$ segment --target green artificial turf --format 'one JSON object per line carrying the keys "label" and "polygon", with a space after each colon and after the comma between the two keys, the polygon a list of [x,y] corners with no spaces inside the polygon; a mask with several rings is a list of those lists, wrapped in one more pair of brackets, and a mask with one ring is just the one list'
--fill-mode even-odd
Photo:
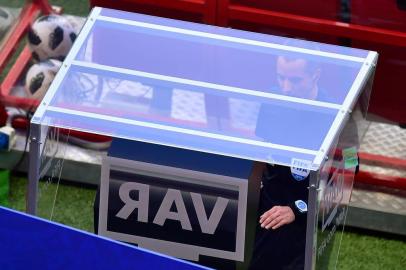
{"label": "green artificial turf", "polygon": [[[56,6],[63,7],[64,13],[66,14],[70,14],[80,16],[85,16],[88,14],[89,8],[89,1],[87,0],[50,0],[48,1],[51,5]],[[0,0],[0,6],[10,7],[17,8],[21,8],[24,4],[27,1],[23,0]]]}
{"label": "green artificial turf", "polygon": [[[378,235],[364,234],[362,232],[345,232],[342,240],[337,268],[339,270],[387,270],[402,270],[406,269],[406,242],[399,237],[394,236],[388,237],[377,234]],[[93,232],[93,204],[96,191],[94,187],[84,187],[61,183],[58,189],[53,216],[54,221],[87,231]],[[22,211],[25,209],[26,177],[12,176],[10,180],[10,192],[9,207]],[[56,189],[56,184],[52,183],[40,182],[39,190],[41,190],[39,202],[39,211],[42,217],[49,218],[54,200],[54,196]],[[336,237],[335,243],[338,245],[340,237]]]}
{"label": "green artificial turf", "polygon": [[21,8],[25,2],[25,0],[0,0],[0,6],[15,8]]}
{"label": "green artificial turf", "polygon": [[[90,232],[94,232],[93,225],[93,204],[96,192],[95,188],[80,187],[73,185],[60,184],[58,190],[56,198],[55,197],[56,189],[57,185],[53,183],[49,184],[45,182],[40,182],[39,187],[41,193],[38,200],[38,208],[39,216],[50,220],[52,211],[52,220],[66,225]],[[26,183],[27,181],[25,177],[20,177],[12,176],[10,180],[10,190],[9,207],[21,211],[25,211],[25,203]]]}
{"label": "green artificial turf", "polygon": [[406,242],[399,237],[393,236],[389,237],[380,236],[379,234],[373,235],[366,235],[358,233],[348,232],[344,232],[339,258],[338,270],[385,270],[406,270]]}
{"label": "green artificial turf", "polygon": [[66,14],[74,15],[79,16],[87,16],[89,12],[89,1],[87,0],[76,0],[72,1],[64,0],[52,0],[48,2],[52,4],[51,5],[63,7],[63,13]]}

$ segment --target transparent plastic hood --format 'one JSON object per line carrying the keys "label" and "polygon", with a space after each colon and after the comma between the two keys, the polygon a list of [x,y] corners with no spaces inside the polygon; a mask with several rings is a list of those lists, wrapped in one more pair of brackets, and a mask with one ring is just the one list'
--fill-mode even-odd
{"label": "transparent plastic hood", "polygon": [[361,94],[365,83],[372,74],[377,57],[377,53],[367,51],[198,24],[95,7],[32,120],[33,123],[67,128],[94,133],[252,160],[317,169],[356,101]]}

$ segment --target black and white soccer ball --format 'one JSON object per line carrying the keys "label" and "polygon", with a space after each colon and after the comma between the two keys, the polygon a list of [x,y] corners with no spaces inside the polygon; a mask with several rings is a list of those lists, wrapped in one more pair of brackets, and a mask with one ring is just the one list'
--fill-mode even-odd
{"label": "black and white soccer ball", "polygon": [[14,17],[11,13],[7,8],[0,7],[0,40],[5,36],[14,19]]}
{"label": "black and white soccer ball", "polygon": [[58,60],[53,59],[49,59],[44,61],[37,63],[31,66],[26,75],[25,86],[25,90],[28,97],[41,100],[45,95],[49,87],[55,76],[62,64],[62,62]]}
{"label": "black and white soccer ball", "polygon": [[28,43],[34,59],[40,61],[51,58],[57,59],[62,61],[66,56],[71,48],[73,43],[77,36],[73,28],[67,19],[60,15],[47,15],[38,18],[31,27],[28,33]]}

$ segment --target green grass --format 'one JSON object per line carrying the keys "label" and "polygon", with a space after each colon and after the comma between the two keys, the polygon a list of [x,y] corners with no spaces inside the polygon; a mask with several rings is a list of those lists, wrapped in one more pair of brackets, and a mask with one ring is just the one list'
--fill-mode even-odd
{"label": "green grass", "polygon": [[[406,269],[406,242],[393,236],[389,238],[381,235],[377,235],[365,234],[357,232],[345,232],[342,240],[337,270],[380,270],[384,269],[393,270],[402,270]],[[83,187],[75,185],[60,184],[55,201],[55,207],[53,213],[53,220],[60,223],[91,232],[93,232],[93,204],[96,191],[95,188]],[[25,211],[26,177],[11,176],[10,183],[10,195],[9,206],[17,210]],[[44,182],[40,182],[41,196],[39,200],[39,212],[42,217],[49,218],[54,200],[54,196],[56,191],[56,186],[54,183],[48,184]],[[334,243],[338,244],[339,236]]]}
{"label": "green grass", "polygon": [[399,239],[391,239],[397,236],[393,236],[389,238],[377,235],[367,235],[351,232],[345,232],[343,238],[339,258],[338,270],[364,270],[387,270],[402,270],[406,269],[406,242]]}
{"label": "green grass", "polygon": [[25,0],[0,0],[0,6],[16,8],[21,8],[25,2]]}
{"label": "green grass", "polygon": [[[71,14],[79,16],[86,16],[89,10],[89,1],[87,0],[51,0],[47,1],[52,5],[54,6],[58,6],[63,7],[64,13],[69,14]],[[21,8],[24,4],[27,1],[23,0],[0,0],[0,6],[10,7],[17,8]]]}
{"label": "green grass", "polygon": [[[44,182],[40,182],[39,189],[41,193],[39,200],[38,207],[39,216],[47,219],[51,219],[51,211],[53,221],[77,228],[83,230],[90,232],[93,232],[93,204],[96,192],[95,189],[63,184],[60,184],[55,201],[56,185],[54,184],[47,184]],[[26,181],[26,177],[14,177],[16,176],[10,178],[10,192],[9,207],[21,211],[25,211],[25,203]]]}
{"label": "green grass", "polygon": [[64,12],[62,13],[67,14],[69,14],[79,16],[87,16],[90,10],[89,9],[89,1],[87,0],[77,0],[73,1],[63,0],[52,0],[48,2],[52,4],[51,5],[63,7]]}

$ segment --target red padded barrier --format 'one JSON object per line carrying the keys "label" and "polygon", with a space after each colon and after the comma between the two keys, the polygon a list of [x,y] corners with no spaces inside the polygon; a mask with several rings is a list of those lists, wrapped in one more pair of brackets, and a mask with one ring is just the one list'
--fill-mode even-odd
{"label": "red padded barrier", "polygon": [[216,0],[139,0],[122,0],[118,1],[104,0],[90,0],[90,6],[97,6],[122,10],[170,18],[196,22],[202,22],[208,24],[215,24]]}
{"label": "red padded barrier", "polygon": [[[376,51],[380,54],[370,103],[369,111],[374,114],[394,122],[401,123],[406,123],[406,91],[404,90],[406,70],[406,48],[402,46],[381,45],[379,39],[374,42],[359,41],[353,38],[352,46]],[[406,31],[406,0],[353,0],[351,3],[351,23],[362,25],[399,31]]]}
{"label": "red padded barrier", "polygon": [[282,12],[304,16],[309,16],[309,17],[325,19],[337,20],[340,9],[340,0],[230,0],[230,5],[238,5],[273,11]]}
{"label": "red padded barrier", "polygon": [[406,30],[406,0],[351,0],[351,22],[362,25],[369,26],[378,27],[393,30],[402,31]]}
{"label": "red padded barrier", "polygon": [[[340,0],[270,0],[219,0],[217,6],[217,25],[224,26],[251,31],[294,38],[299,38],[326,43],[339,44],[338,37],[317,33],[317,31],[305,31],[300,29],[296,29],[290,25],[286,26],[278,23],[273,23],[272,17],[276,15],[281,16],[293,14],[293,15],[302,16],[320,19],[326,19],[334,21],[338,20],[340,13]],[[260,17],[268,17],[270,20],[261,20]],[[267,11],[273,13],[268,15]]]}

